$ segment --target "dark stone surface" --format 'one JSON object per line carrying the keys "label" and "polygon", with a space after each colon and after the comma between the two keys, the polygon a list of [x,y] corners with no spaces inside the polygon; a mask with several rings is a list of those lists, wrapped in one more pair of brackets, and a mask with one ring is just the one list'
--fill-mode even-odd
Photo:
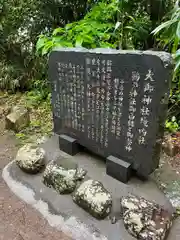
{"label": "dark stone surface", "polygon": [[131,176],[131,164],[121,160],[121,159],[111,156],[109,156],[106,160],[106,173],[111,176],[120,181],[125,183],[128,182]]}
{"label": "dark stone surface", "polygon": [[79,145],[76,139],[73,138],[63,134],[62,133],[59,137],[59,143],[60,147],[62,150],[63,151],[67,153],[72,156],[76,155],[79,151]]}
{"label": "dark stone surface", "polygon": [[49,77],[52,87],[52,98],[54,125],[54,132],[58,134],[64,134],[78,140],[79,144],[87,148],[93,152],[106,158],[111,155],[123,160],[132,164],[132,168],[137,171],[138,174],[146,177],[157,168],[159,161],[159,157],[164,121],[166,113],[172,70],[172,60],[170,54],[161,52],[119,51],[107,49],[98,49],[89,51],[85,49],[59,49],[52,52],[49,59]]}

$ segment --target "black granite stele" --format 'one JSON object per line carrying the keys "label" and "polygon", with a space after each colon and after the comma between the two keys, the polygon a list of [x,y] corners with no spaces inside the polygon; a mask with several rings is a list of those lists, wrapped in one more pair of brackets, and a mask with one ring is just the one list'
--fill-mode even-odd
{"label": "black granite stele", "polygon": [[[146,177],[158,167],[163,131],[164,121],[166,116],[169,91],[173,68],[171,55],[164,52],[159,52],[147,51],[143,52],[137,51],[121,51],[106,49],[99,49],[91,50],[71,48],[63,48],[52,51],[49,60],[49,77],[52,87],[52,97],[54,128],[54,133],[65,136],[60,138],[60,148],[70,154],[76,154],[79,150],[78,145],[82,145],[91,151],[107,159],[107,173],[119,180],[124,181],[128,181],[130,168],[139,175]],[[112,161],[111,157],[117,159]]]}

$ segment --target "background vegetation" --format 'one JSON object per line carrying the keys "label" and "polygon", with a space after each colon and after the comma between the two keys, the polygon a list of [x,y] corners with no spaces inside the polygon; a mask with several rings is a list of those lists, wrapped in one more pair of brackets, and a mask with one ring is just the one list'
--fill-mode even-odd
{"label": "background vegetation", "polygon": [[107,47],[119,49],[162,50],[172,53],[175,59],[176,63],[170,96],[168,116],[166,124],[167,129],[171,131],[176,131],[180,126],[180,8],[179,1],[167,0],[95,0],[90,1],[86,0],[72,0],[68,1],[46,0],[10,0],[6,1],[0,0],[0,88],[6,90],[13,92],[22,91],[28,91],[27,96],[30,101],[35,105],[48,100],[50,96],[46,78],[47,60],[48,53],[55,47],[62,47],[81,46],[86,48]]}

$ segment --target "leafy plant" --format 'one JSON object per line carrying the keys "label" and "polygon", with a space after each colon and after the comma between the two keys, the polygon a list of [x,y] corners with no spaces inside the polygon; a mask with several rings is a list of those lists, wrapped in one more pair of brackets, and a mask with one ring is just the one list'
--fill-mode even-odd
{"label": "leafy plant", "polygon": [[111,43],[112,33],[114,30],[114,23],[113,19],[116,15],[117,9],[117,3],[114,2],[109,4],[102,2],[93,8],[84,18],[84,19],[79,21],[68,24],[63,28],[56,28],[53,32],[51,36],[41,35],[38,41],[36,46],[38,53],[45,55],[50,52],[53,48],[58,47],[83,47],[87,48],[104,47],[109,47],[113,48],[116,46]]}
{"label": "leafy plant", "polygon": [[163,23],[155,29],[152,33],[156,34],[154,35],[159,35],[159,40],[162,45],[163,45],[163,48],[167,49],[174,55],[176,62],[175,72],[178,71],[178,70],[180,66],[180,47],[179,49],[180,41],[180,11],[179,0],[178,0],[175,5],[174,9],[172,11],[170,20],[167,21]]}
{"label": "leafy plant", "polygon": [[47,100],[47,102],[49,101],[50,103],[50,97],[49,99],[50,92],[49,87],[47,83],[47,81],[40,80],[36,80],[32,82],[31,91],[28,91],[26,97],[28,107],[29,106],[38,107],[42,102]]}
{"label": "leafy plant", "polygon": [[[168,121],[169,126],[176,124],[171,120],[174,115],[176,118],[176,123],[179,124],[180,114],[180,41],[180,10],[179,1],[177,1],[174,8],[174,0],[96,0],[82,0],[60,1],[54,0],[50,1],[46,0],[10,0],[6,1],[0,0],[0,88],[13,91],[20,90],[31,90],[27,96],[29,104],[36,106],[50,97],[49,90],[46,80],[47,59],[46,57],[54,48],[59,47],[109,48],[126,49],[137,49],[141,50],[152,49],[165,50],[171,52],[175,58],[176,64],[170,97]],[[151,33],[154,28],[155,37]],[[36,50],[38,54],[35,54]]]}
{"label": "leafy plant", "polygon": [[[23,90],[28,88],[31,83],[32,79],[44,79],[46,76],[45,60],[35,55],[35,47],[39,34],[43,34],[48,33],[58,26],[63,26],[67,23],[81,19],[88,10],[91,5],[91,1],[77,0],[66,1],[46,0],[43,1],[39,0],[10,0],[6,1],[0,0],[0,60],[14,69],[14,74],[8,73],[9,79],[11,79],[8,84],[1,83],[0,89],[15,90]],[[19,84],[18,87],[10,83],[11,81]],[[16,77],[13,75],[18,75],[18,82]],[[0,70],[0,75],[2,75]]]}
{"label": "leafy plant", "polygon": [[[180,48],[176,51],[175,55],[175,59],[176,63],[175,71],[179,71],[180,67]],[[179,26],[179,30],[180,32],[180,28]],[[179,23],[179,25],[180,25],[180,24]],[[179,42],[180,42],[180,41],[179,40]]]}
{"label": "leafy plant", "polygon": [[175,5],[169,16],[168,16],[170,19],[164,22],[153,31],[153,32],[157,37],[160,46],[164,49],[169,51],[173,54],[175,61],[176,65],[174,69],[174,76],[172,82],[172,86],[170,96],[168,115],[168,120],[166,124],[166,127],[171,131],[177,129],[178,129],[178,123],[180,127],[180,2],[176,1]]}
{"label": "leafy plant", "polygon": [[173,116],[170,121],[167,120],[165,124],[166,129],[170,132],[174,133],[175,132],[179,129],[179,126],[177,122],[176,117]]}
{"label": "leafy plant", "polygon": [[123,49],[140,47],[140,49],[145,47],[145,43],[147,39],[149,34],[149,30],[150,22],[148,15],[142,7],[140,12],[137,8],[138,1],[132,2],[128,0],[116,1],[117,0],[112,0],[108,1],[99,2],[90,10],[82,20],[68,24],[63,28],[56,28],[51,35],[41,35],[38,41],[36,46],[37,52],[43,55],[47,54],[57,47],[75,47],[96,48],[100,47],[107,48],[119,48]]}

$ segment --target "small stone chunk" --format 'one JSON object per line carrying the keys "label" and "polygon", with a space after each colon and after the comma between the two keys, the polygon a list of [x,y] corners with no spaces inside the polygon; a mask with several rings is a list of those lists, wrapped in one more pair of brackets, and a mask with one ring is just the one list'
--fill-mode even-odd
{"label": "small stone chunk", "polygon": [[81,180],[84,179],[84,178],[87,173],[87,171],[85,169],[81,168],[77,168],[76,174],[76,178],[77,180]]}
{"label": "small stone chunk", "polygon": [[4,113],[4,110],[2,106],[0,106],[0,118],[2,118]]}
{"label": "small stone chunk", "polygon": [[108,216],[111,211],[112,203],[112,197],[110,193],[106,190],[101,182],[93,180],[87,180],[78,187],[75,192],[73,196],[73,199],[75,203],[76,203],[85,210],[87,211],[93,216],[99,219],[103,219],[107,216]]}
{"label": "small stone chunk", "polygon": [[45,171],[43,175],[43,182],[46,186],[54,188],[58,193],[62,194],[66,194],[71,193],[75,190],[77,183],[78,180],[82,180],[84,177],[86,173],[86,171],[80,168],[81,169],[67,169],[61,166],[59,166],[56,164],[51,163],[49,164],[48,164]]}
{"label": "small stone chunk", "polygon": [[129,233],[138,239],[143,240],[163,240],[166,238],[168,231],[170,228],[172,224],[172,215],[167,211],[158,205],[141,197],[137,197],[132,195],[128,195],[130,196],[124,197],[121,200],[122,211],[123,213],[123,218],[124,224]]}
{"label": "small stone chunk", "polygon": [[[180,151],[180,137],[176,136],[174,136],[174,137],[169,135],[165,137],[163,143],[162,142],[162,147],[164,151],[168,156],[173,157],[177,155]],[[179,138],[179,142],[178,140]]]}
{"label": "small stone chunk", "polygon": [[45,153],[44,149],[36,146],[32,144],[26,144],[21,148],[19,149],[15,159],[17,164],[24,172],[34,174],[40,172],[41,170],[45,165]]}
{"label": "small stone chunk", "polygon": [[13,130],[17,132],[21,130],[25,127],[29,125],[30,121],[29,110],[22,106],[15,106],[14,108],[13,106],[11,113],[7,115],[5,120],[6,122],[6,129],[8,129]]}
{"label": "small stone chunk", "polygon": [[0,106],[0,119],[9,114],[11,109],[11,107],[9,106],[3,105],[5,106]]}

